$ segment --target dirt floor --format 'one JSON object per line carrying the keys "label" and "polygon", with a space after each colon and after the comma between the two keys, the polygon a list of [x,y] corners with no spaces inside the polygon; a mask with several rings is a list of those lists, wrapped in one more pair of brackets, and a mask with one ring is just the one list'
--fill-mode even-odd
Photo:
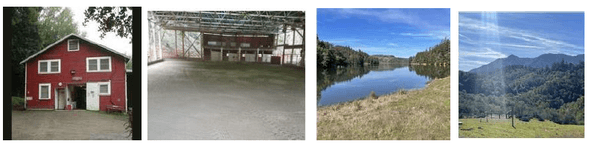
{"label": "dirt floor", "polygon": [[171,59],[148,66],[148,139],[154,140],[161,139],[200,139],[213,140],[217,139],[240,140],[272,140],[305,139],[305,110],[304,69],[252,63],[222,62],[208,62],[177,60]]}
{"label": "dirt floor", "polygon": [[97,112],[81,110],[77,110],[73,111],[12,111],[12,139],[15,140],[126,140],[131,139],[125,129],[124,123],[127,121],[127,116],[120,114],[109,114],[101,112]]}

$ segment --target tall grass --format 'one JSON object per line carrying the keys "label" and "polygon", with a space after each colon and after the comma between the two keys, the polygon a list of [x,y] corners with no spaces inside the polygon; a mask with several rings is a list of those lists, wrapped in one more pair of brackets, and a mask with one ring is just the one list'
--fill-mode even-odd
{"label": "tall grass", "polygon": [[395,93],[377,97],[379,98],[368,97],[364,99],[343,103],[318,109],[317,139],[322,140],[450,140],[450,76],[442,79],[437,79],[425,88],[420,90],[404,91],[399,91]]}

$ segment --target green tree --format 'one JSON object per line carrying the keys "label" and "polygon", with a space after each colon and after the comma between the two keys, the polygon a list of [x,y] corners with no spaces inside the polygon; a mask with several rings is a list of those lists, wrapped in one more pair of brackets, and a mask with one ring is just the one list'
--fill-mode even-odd
{"label": "green tree", "polygon": [[114,32],[119,37],[132,39],[132,28],[133,16],[131,12],[132,7],[90,7],[84,12],[85,15],[85,19],[83,23],[84,27],[89,21],[94,21],[99,23],[98,31],[101,32],[100,38],[104,38],[107,32]]}
{"label": "green tree", "polygon": [[40,38],[42,43],[42,47],[45,47],[70,34],[80,34],[77,24],[73,19],[74,15],[70,8],[56,7],[47,7],[43,8],[38,19],[39,23],[38,28]]}
{"label": "green tree", "polygon": [[37,20],[40,12],[43,8],[33,7],[20,7],[18,8],[11,8],[12,15],[11,20],[11,28],[12,32],[10,53],[11,51],[12,78],[12,96],[17,96],[22,97],[24,93],[24,64],[20,64],[20,62],[29,56],[34,54],[39,51],[41,47],[41,43],[40,38],[38,33]]}

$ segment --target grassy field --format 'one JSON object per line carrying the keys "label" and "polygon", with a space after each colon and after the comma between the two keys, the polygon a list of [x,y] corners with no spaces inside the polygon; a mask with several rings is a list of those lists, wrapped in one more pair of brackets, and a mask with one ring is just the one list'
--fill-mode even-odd
{"label": "grassy field", "polygon": [[420,90],[406,91],[399,91],[393,94],[377,97],[379,98],[368,98],[339,104],[318,109],[317,136],[318,140],[450,140],[450,76],[445,78],[434,80],[425,88]]}
{"label": "grassy field", "polygon": [[549,121],[539,121],[533,118],[530,122],[526,122],[515,120],[516,129],[512,127],[511,119],[493,120],[491,119],[487,121],[484,119],[459,119],[464,124],[460,127],[459,136],[461,138],[584,138],[584,126],[578,125],[562,125]]}

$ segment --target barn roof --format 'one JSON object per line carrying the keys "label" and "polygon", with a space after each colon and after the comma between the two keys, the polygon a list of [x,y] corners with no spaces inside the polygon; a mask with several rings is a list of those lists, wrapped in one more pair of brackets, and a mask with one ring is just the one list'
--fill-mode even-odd
{"label": "barn roof", "polygon": [[25,63],[29,60],[43,53],[50,48],[54,46],[71,37],[75,37],[102,48],[109,51],[110,52],[123,57],[124,58],[126,62],[130,60],[130,57],[124,54],[118,52],[103,45],[99,44],[87,39],[82,37],[75,34],[72,34],[68,35],[59,40],[58,40],[54,43],[46,47],[40,51],[30,56],[21,62],[20,63],[20,64],[24,64]]}
{"label": "barn roof", "polygon": [[305,21],[305,13],[302,11],[151,11],[149,17],[149,21],[157,24],[167,30],[177,30],[208,33],[223,34],[256,34],[260,35],[279,34],[283,28],[288,27],[303,29]]}

